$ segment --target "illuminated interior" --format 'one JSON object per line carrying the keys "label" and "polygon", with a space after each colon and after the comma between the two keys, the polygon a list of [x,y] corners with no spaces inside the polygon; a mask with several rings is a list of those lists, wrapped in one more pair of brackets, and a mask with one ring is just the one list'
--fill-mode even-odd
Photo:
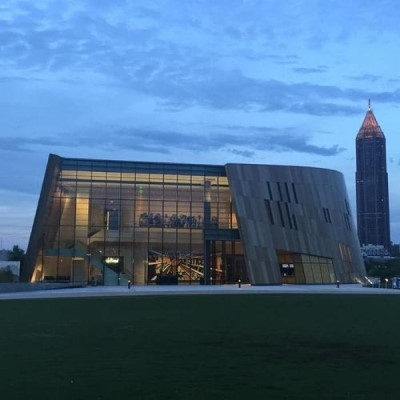
{"label": "illuminated interior", "polygon": [[324,284],[335,283],[337,279],[335,275],[332,259],[324,257],[278,250],[277,255],[283,283],[292,284]]}
{"label": "illuminated interior", "polygon": [[[242,247],[238,239],[210,241],[207,263],[210,275],[205,277],[205,232],[219,232],[237,230],[236,216],[233,210],[227,178],[223,168],[216,167],[179,170],[177,166],[169,166],[170,170],[160,167],[157,172],[152,170],[153,164],[130,163],[128,169],[126,163],[67,160],[63,160],[52,195],[43,238],[36,262],[32,280],[63,282],[85,282],[95,284],[119,284],[129,280],[137,284],[147,284],[156,283],[160,276],[170,276],[182,282],[199,283],[205,281],[228,282],[246,278]],[[105,263],[105,257],[119,259],[115,265]]]}

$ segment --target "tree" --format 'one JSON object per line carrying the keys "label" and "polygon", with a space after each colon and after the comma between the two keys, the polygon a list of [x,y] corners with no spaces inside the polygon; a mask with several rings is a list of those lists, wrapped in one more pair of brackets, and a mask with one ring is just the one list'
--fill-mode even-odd
{"label": "tree", "polygon": [[366,270],[368,276],[379,277],[383,281],[385,278],[400,277],[400,258],[392,258],[383,264],[381,263],[366,263]]}
{"label": "tree", "polygon": [[0,269],[0,283],[7,283],[14,282],[14,276],[10,267],[8,266],[5,268]]}
{"label": "tree", "polygon": [[25,253],[26,252],[17,245],[14,245],[11,251],[9,251],[9,257],[8,261],[19,261],[22,263],[24,259]]}

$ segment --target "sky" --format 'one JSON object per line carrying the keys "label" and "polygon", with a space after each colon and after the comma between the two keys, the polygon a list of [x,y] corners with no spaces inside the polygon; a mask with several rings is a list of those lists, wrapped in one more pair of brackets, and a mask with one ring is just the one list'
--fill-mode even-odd
{"label": "sky", "polygon": [[398,182],[400,159],[399,115],[400,97],[400,9],[396,0],[285,0],[24,0],[0,0],[0,248],[11,248],[15,243],[26,249],[49,153],[70,157],[124,160],[217,164],[234,163],[252,163],[311,166],[338,170],[344,174],[353,212],[355,217],[355,139],[368,107],[368,100],[386,137],[392,242],[400,243],[400,186]]}

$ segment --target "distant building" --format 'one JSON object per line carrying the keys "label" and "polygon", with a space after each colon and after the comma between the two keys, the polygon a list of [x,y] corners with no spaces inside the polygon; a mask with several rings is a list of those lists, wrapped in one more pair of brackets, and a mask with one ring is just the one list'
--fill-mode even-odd
{"label": "distant building", "polygon": [[356,138],[356,187],[357,209],[357,229],[361,245],[382,245],[386,250],[390,249],[389,201],[388,194],[388,179],[386,163],[386,146],[385,137],[379,125],[369,104],[369,107],[361,127]]}
{"label": "distant building", "polygon": [[128,279],[135,284],[173,283],[204,284],[234,283],[239,280],[256,285],[291,283],[309,284],[357,282],[366,272],[342,174],[336,171],[318,168],[290,166],[240,164],[210,165],[78,159],[62,158],[55,155],[50,156],[22,272],[23,280],[39,281],[90,282],[107,285],[126,284]]}
{"label": "distant building", "polygon": [[387,249],[382,245],[373,245],[370,244],[366,245],[362,245],[361,249],[364,259],[365,262],[368,263],[372,262],[377,263],[384,263],[392,259],[393,259]]}
{"label": "distant building", "polygon": [[0,251],[0,261],[8,261],[8,260],[10,256],[10,252],[7,250],[3,250],[5,249],[1,250]]}
{"label": "distant building", "polygon": [[0,261],[8,261],[10,254],[11,253],[7,250],[2,249],[1,251],[0,249]]}
{"label": "distant building", "polygon": [[392,243],[391,246],[391,254],[394,256],[399,257],[400,255],[400,246],[397,242],[397,244]]}

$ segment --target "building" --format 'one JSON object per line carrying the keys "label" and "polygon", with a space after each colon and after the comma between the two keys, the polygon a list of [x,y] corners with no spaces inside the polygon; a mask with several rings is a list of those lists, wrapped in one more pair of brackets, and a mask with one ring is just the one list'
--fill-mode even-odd
{"label": "building", "polygon": [[383,245],[375,245],[367,244],[369,245],[365,245],[361,246],[361,252],[362,252],[365,263],[367,264],[371,262],[384,264],[393,259],[394,259]]}
{"label": "building", "polygon": [[10,251],[3,249],[1,250],[0,251],[0,261],[8,261],[8,260],[10,256]]}
{"label": "building", "polygon": [[357,209],[357,229],[361,245],[382,245],[386,250],[390,249],[389,201],[388,192],[388,178],[386,164],[386,146],[385,137],[379,125],[369,104],[368,110],[356,138],[356,187]]}
{"label": "building", "polygon": [[72,159],[50,155],[40,196],[23,270],[23,279],[34,281],[57,281],[108,284],[121,284],[131,280],[134,284],[171,283],[183,282],[191,284],[233,283],[239,280],[256,285],[291,283],[315,283],[354,282],[366,274],[342,174],[336,171],[317,168],[265,165],[228,164],[224,166],[207,165]]}

